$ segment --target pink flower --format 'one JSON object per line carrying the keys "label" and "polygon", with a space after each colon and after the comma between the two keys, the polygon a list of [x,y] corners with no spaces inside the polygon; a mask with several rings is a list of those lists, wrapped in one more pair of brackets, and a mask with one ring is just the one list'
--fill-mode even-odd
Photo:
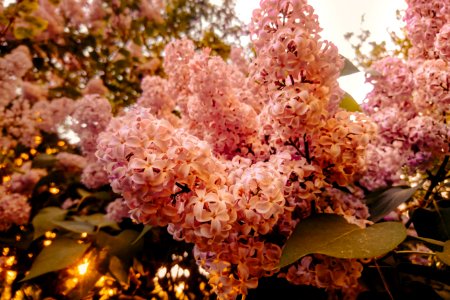
{"label": "pink flower", "polygon": [[44,169],[35,169],[31,167],[31,161],[24,163],[24,165],[20,168],[20,172],[16,172],[11,175],[11,179],[6,183],[7,191],[14,193],[19,193],[27,195],[30,195],[34,188],[36,184],[42,177],[47,175],[47,171]]}
{"label": "pink flower", "polygon": [[107,213],[106,216],[107,218],[116,222],[120,222],[125,218],[129,218],[129,208],[126,204],[126,202],[122,199],[124,198],[117,198],[117,199],[110,203],[108,205],[106,209]]}
{"label": "pink flower", "polygon": [[84,168],[81,177],[81,183],[82,183],[87,187],[91,189],[95,189],[107,184],[109,184],[108,177],[103,165],[98,162],[91,162]]}
{"label": "pink flower", "polygon": [[27,197],[23,195],[16,193],[7,193],[4,188],[0,186],[0,231],[5,231],[9,229],[13,224],[18,225],[23,225],[27,223],[30,215],[31,208],[27,202]]}

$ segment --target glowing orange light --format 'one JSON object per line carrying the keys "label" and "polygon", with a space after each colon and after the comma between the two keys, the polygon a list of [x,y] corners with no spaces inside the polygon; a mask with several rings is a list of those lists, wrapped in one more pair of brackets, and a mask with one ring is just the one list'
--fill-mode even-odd
{"label": "glowing orange light", "polygon": [[58,194],[60,191],[60,189],[56,187],[50,187],[49,190],[50,193],[53,194]]}
{"label": "glowing orange light", "polygon": [[11,284],[15,279],[17,275],[17,272],[15,271],[10,270],[6,272],[6,280],[7,284]]}
{"label": "glowing orange light", "polygon": [[21,157],[23,160],[28,160],[29,159],[29,155],[25,153],[23,153],[22,152]]}
{"label": "glowing orange light", "polygon": [[37,152],[37,150],[35,149],[31,149],[30,152],[31,155],[35,155]]}
{"label": "glowing orange light", "polygon": [[89,261],[86,259],[84,259],[83,263],[77,266],[78,273],[82,276],[86,274],[89,266]]}
{"label": "glowing orange light", "polygon": [[46,233],[45,231],[45,236],[47,239],[51,239],[56,237],[56,233],[55,233],[51,231],[47,231]]}
{"label": "glowing orange light", "polygon": [[11,266],[13,265],[15,261],[15,257],[13,256],[11,256],[7,258],[6,261],[5,260],[7,266]]}
{"label": "glowing orange light", "polygon": [[52,244],[52,241],[50,240],[44,240],[43,245],[47,247],[48,246]]}
{"label": "glowing orange light", "polygon": [[39,145],[42,141],[42,137],[40,136],[35,136],[34,141],[36,145]]}
{"label": "glowing orange light", "polygon": [[18,158],[14,160],[14,162],[17,166],[21,166],[23,163],[23,159],[22,158]]}
{"label": "glowing orange light", "polygon": [[45,149],[46,154],[50,155],[55,153],[58,152],[58,149],[52,148],[46,148],[46,151]]}
{"label": "glowing orange light", "polygon": [[63,141],[59,141],[58,140],[57,145],[61,147],[65,146],[65,142]]}

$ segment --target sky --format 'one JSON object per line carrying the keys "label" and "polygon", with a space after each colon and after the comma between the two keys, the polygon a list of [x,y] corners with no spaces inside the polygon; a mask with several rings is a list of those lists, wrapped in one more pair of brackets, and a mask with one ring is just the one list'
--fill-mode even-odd
{"label": "sky", "polygon": [[[349,43],[344,39],[344,34],[348,32],[354,32],[358,33],[361,26],[361,18],[364,14],[364,28],[371,31],[371,39],[379,42],[384,40],[389,41],[389,31],[395,30],[398,31],[402,25],[396,18],[396,10],[402,9],[406,9],[406,3],[402,0],[309,0],[309,4],[313,6],[319,17],[320,26],[323,28],[322,37],[333,42],[339,49],[339,53],[351,59],[354,57],[354,52]],[[371,89],[371,85],[364,83],[364,76],[363,71],[355,74],[343,77],[339,81],[342,88],[353,96],[358,102],[362,102],[366,95]],[[253,9],[259,6],[259,0],[236,0],[236,11],[238,16],[247,24],[250,20]]]}

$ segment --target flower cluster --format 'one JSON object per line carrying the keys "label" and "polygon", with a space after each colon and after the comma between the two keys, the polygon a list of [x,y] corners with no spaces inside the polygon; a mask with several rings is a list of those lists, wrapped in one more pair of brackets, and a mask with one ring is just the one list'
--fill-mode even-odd
{"label": "flower cluster", "polygon": [[[365,149],[375,131],[372,122],[361,114],[343,112],[337,105],[343,94],[337,82],[343,64],[334,45],[321,39],[319,24],[312,8],[303,0],[263,1],[260,9],[255,11],[251,30],[257,57],[251,64],[244,67],[244,59],[235,52],[232,64],[210,55],[209,50],[196,51],[193,43],[186,39],[173,42],[166,47],[164,66],[167,78],[147,77],[142,82],[143,93],[137,104],[111,120],[106,130],[99,135],[96,155],[105,169],[114,192],[121,194],[133,219],[144,224],[166,226],[175,239],[195,244],[195,255],[198,263],[210,273],[210,280],[220,299],[233,299],[257,286],[258,278],[276,273],[282,247],[297,223],[310,215],[313,207],[318,211],[343,215],[351,222],[364,227],[368,215],[366,207],[361,202],[362,192],[357,190],[346,196],[331,187],[349,185],[365,167]],[[343,261],[338,283],[333,283],[329,272],[336,264],[335,260],[323,259],[318,270],[311,268],[307,271],[312,279],[331,289],[342,289],[345,285],[354,288],[360,275],[360,264],[355,261]],[[124,203],[120,200],[109,207],[110,215],[120,215]],[[292,276],[285,276],[296,283],[314,284],[310,281],[298,282]],[[275,241],[269,237],[279,235]]]}
{"label": "flower cluster", "polygon": [[108,101],[108,100],[96,94],[85,95],[81,100],[76,101],[73,113],[71,115],[75,124],[72,127],[74,131],[79,137],[81,141],[80,144],[83,154],[89,157],[96,151],[96,140],[100,132],[104,131],[109,122],[112,117],[111,106]]}
{"label": "flower cluster", "polygon": [[3,138],[7,141],[10,140],[10,144],[14,147],[14,142],[19,141],[24,145],[31,146],[35,146],[35,136],[39,135],[39,132],[34,125],[35,121],[32,109],[32,103],[23,97],[23,83],[22,79],[28,71],[32,67],[32,63],[30,53],[27,47],[23,46],[19,46],[9,54],[0,59],[0,131],[2,131]]}
{"label": "flower cluster", "polygon": [[[446,30],[444,25],[449,23],[450,7],[447,2],[436,0],[427,1],[423,0],[407,0],[408,6],[405,17],[406,25],[406,31],[413,46],[410,51],[409,56],[414,59],[434,59],[439,57],[442,47],[447,47],[442,44],[442,39],[445,40]],[[434,47],[436,44],[438,47]]]}
{"label": "flower cluster", "polygon": [[411,173],[426,169],[432,162],[441,160],[450,152],[450,128],[447,121],[450,102],[449,83],[450,64],[448,58],[448,30],[450,22],[449,13],[450,6],[444,1],[412,1],[407,1],[409,5],[405,15],[407,33],[412,44],[408,60],[404,61],[398,58],[386,58],[373,64],[372,70],[366,79],[375,86],[367,96],[363,108],[372,118],[378,126],[379,136],[368,149],[367,161],[369,162],[368,170],[362,178],[360,183],[368,189],[373,190],[388,185],[400,183],[403,166]]}
{"label": "flower cluster", "polygon": [[27,202],[27,197],[21,194],[15,193],[7,193],[1,186],[0,188],[0,232],[8,230],[13,224],[18,225],[23,225],[28,223],[28,221],[31,209],[30,205]]}

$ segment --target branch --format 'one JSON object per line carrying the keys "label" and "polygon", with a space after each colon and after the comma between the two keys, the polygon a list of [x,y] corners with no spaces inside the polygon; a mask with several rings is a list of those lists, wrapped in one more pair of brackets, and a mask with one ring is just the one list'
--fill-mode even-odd
{"label": "branch", "polygon": [[430,177],[431,179],[431,183],[423,199],[419,204],[423,207],[427,207],[431,203],[430,198],[432,194],[434,189],[439,183],[445,179],[446,172],[445,171],[447,165],[449,161],[449,157],[447,154],[444,159],[437,172],[433,177],[432,173]]}

